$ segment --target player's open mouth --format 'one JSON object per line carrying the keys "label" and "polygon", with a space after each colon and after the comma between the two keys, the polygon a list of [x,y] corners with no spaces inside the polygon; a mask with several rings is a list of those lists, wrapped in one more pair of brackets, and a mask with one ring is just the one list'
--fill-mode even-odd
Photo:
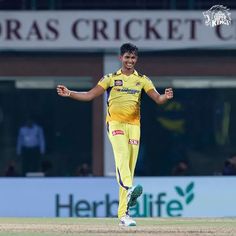
{"label": "player's open mouth", "polygon": [[132,64],[125,64],[129,67],[132,67],[134,65]]}

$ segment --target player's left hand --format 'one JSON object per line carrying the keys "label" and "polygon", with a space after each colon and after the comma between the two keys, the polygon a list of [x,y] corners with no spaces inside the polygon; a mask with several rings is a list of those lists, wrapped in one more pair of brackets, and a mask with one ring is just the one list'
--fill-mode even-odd
{"label": "player's left hand", "polygon": [[168,100],[173,98],[173,92],[172,88],[166,88],[165,91],[165,95]]}

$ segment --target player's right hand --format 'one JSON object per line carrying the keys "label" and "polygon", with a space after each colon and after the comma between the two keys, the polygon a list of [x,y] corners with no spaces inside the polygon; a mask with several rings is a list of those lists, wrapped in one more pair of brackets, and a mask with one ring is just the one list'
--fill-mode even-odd
{"label": "player's right hand", "polygon": [[62,85],[58,85],[57,87],[57,91],[58,95],[65,97],[69,97],[71,93],[71,92],[66,86]]}

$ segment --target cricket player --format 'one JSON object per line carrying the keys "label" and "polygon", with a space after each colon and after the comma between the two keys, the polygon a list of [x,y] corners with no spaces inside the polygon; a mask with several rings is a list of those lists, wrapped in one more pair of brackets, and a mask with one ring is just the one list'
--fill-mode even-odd
{"label": "cricket player", "polygon": [[165,89],[165,94],[159,94],[156,90],[151,80],[147,77],[137,72],[134,68],[138,58],[138,49],[135,45],[128,43],[121,45],[119,57],[122,65],[120,69],[114,73],[103,76],[96,86],[87,92],[82,92],[72,91],[63,85],[57,85],[57,91],[58,95],[81,101],[90,101],[107,91],[107,117],[106,115],[107,132],[113,149],[116,168],[116,176],[119,186],[119,198],[118,217],[120,220],[119,225],[124,226],[136,226],[136,221],[129,216],[129,208],[133,206],[137,203],[137,199],[142,193],[142,185],[133,186],[133,182],[134,172],[138,154],[140,142],[140,108],[141,92],[144,90],[150,98],[154,100],[158,104],[163,104],[168,100],[173,98],[173,92],[171,88]]}

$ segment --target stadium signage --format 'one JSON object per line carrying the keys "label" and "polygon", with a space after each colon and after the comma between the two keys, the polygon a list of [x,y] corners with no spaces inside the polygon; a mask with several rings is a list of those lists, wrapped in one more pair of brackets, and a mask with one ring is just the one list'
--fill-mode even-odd
{"label": "stadium signage", "polygon": [[204,47],[215,48],[235,48],[236,32],[235,27],[236,11],[231,11],[232,19],[232,24],[228,25],[219,25],[218,27],[210,28],[205,26],[202,12],[198,11],[133,11],[129,12],[121,11],[76,11],[68,12],[64,11],[44,12],[16,12],[12,11],[6,12],[0,11],[0,50],[9,50],[13,49],[18,50],[68,50],[72,49],[83,50],[94,50],[99,49],[104,50],[117,50],[121,43],[128,41],[137,44],[141,50],[166,49],[191,48],[199,48]]}
{"label": "stadium signage", "polygon": [[[131,208],[130,212],[132,216],[139,217],[160,217],[164,216],[173,217],[177,217],[182,216],[184,209],[184,204],[188,205],[194,199],[194,195],[193,190],[194,184],[192,181],[186,188],[185,190],[178,186],[175,187],[178,196],[173,199],[168,199],[168,192],[159,192],[154,198],[154,194],[144,193],[140,199],[135,207]],[[66,213],[68,217],[97,217],[99,210],[103,211],[106,217],[116,217],[116,210],[118,206],[118,199],[113,200],[109,194],[105,194],[104,200],[94,201],[91,202],[85,199],[75,200],[77,197],[70,193],[65,201],[61,200],[60,194],[56,194],[55,200],[56,212],[56,217],[60,217],[62,213]],[[186,197],[184,202],[183,199],[179,199],[179,197]]]}
{"label": "stadium signage", "polygon": [[[98,211],[102,209],[104,211],[105,217],[116,217],[116,210],[118,206],[118,200],[112,200],[109,194],[105,194],[104,200],[96,201],[91,202],[85,199],[80,199],[76,201],[75,198],[76,198],[73,194],[69,194],[68,198],[66,202],[61,202],[59,193],[56,196],[56,202],[55,206],[56,206],[55,216],[58,217],[64,216],[61,214],[65,214],[69,217],[98,217]],[[171,200],[166,202],[167,193],[160,193],[154,198],[153,194],[144,193],[136,206],[132,208],[130,212],[132,216],[139,217],[160,217],[164,215],[164,214],[170,217],[175,217],[182,216],[183,206],[181,202],[177,200]]]}
{"label": "stadium signage", "polygon": [[14,18],[9,18],[2,21],[1,20],[0,28],[1,26],[1,30],[0,37],[5,41],[29,41],[27,42],[34,41],[38,42],[43,41],[56,41],[59,37],[60,32],[58,31],[59,21],[56,19],[48,19],[43,25],[40,21],[34,20],[31,23],[31,24],[26,27],[24,22]]}
{"label": "stadium signage", "polygon": [[[188,29],[188,33],[185,37],[189,38],[191,40],[195,40],[197,36],[196,33],[197,25],[203,24],[200,19],[194,20],[196,19],[167,19],[166,24],[168,34],[164,36],[160,26],[164,21],[161,19],[152,20],[148,19],[139,20],[130,18],[121,28],[121,20],[114,19],[113,23],[110,22],[104,19],[79,19],[74,22],[71,22],[71,35],[74,40],[80,41],[93,40],[91,41],[122,40],[122,35],[128,40],[132,41],[149,40],[153,39],[160,40],[182,40],[184,36],[180,31],[181,27],[185,27]],[[1,34],[2,38],[7,41],[36,41],[57,41],[62,36],[63,32],[60,32],[59,25],[60,19],[49,19],[43,24],[38,20],[34,20],[26,28],[25,22],[14,18],[7,18],[1,24],[1,28],[5,29]],[[223,38],[219,30],[216,35]],[[85,26],[89,28],[89,31],[82,30]],[[140,31],[136,31],[135,28],[143,30],[143,35]],[[113,28],[113,33],[109,33],[109,28]]]}
{"label": "stadium signage", "polygon": [[82,200],[75,201],[75,197],[73,194],[69,194],[68,198],[66,202],[61,202],[60,195],[56,193],[56,200],[55,198],[56,204],[55,203],[56,209],[55,217],[60,217],[62,212],[67,213],[69,218],[70,217],[96,217],[99,215],[98,212],[102,208],[104,212],[106,217],[112,217],[116,216],[116,210],[118,206],[118,201],[116,200],[111,200],[111,196],[109,194],[105,194],[105,198],[104,200],[94,201],[91,202],[85,199],[80,199]]}
{"label": "stadium signage", "polygon": [[[89,177],[87,178],[0,178],[0,185],[1,192],[0,199],[0,217],[112,217],[116,216],[118,203],[117,201],[119,189],[115,178],[98,178]],[[231,187],[235,185],[236,177],[231,177],[215,176],[213,177],[164,177],[160,178],[152,177],[136,177],[135,181],[143,186],[144,192],[142,196],[138,199],[138,204],[131,209],[131,214],[138,217],[235,217],[236,207],[235,201],[236,193],[236,188]]]}

